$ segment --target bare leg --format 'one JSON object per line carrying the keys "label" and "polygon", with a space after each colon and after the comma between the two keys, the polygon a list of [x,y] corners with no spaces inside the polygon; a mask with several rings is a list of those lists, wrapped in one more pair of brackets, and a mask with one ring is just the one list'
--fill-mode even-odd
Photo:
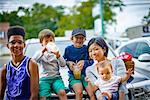
{"label": "bare leg", "polygon": [[46,97],[40,97],[40,100],[46,100]]}
{"label": "bare leg", "polygon": [[119,100],[124,100],[125,98],[125,93],[120,91],[119,94]]}
{"label": "bare leg", "polygon": [[78,83],[76,83],[75,85],[74,83],[73,89],[75,93],[76,100],[82,100],[83,94],[82,95],[83,89],[82,84]]}
{"label": "bare leg", "polygon": [[95,97],[93,88],[91,84],[92,83],[88,83],[88,87],[87,85],[86,90],[90,98],[90,100],[95,100]]}
{"label": "bare leg", "polygon": [[67,96],[65,90],[60,90],[58,94],[59,99],[62,100],[67,100]]}

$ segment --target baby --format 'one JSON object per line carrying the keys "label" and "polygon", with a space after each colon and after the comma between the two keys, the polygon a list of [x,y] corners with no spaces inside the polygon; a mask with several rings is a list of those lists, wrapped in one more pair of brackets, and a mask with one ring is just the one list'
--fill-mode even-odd
{"label": "baby", "polygon": [[111,61],[107,60],[103,60],[105,61],[102,61],[96,64],[96,66],[98,73],[100,77],[101,78],[97,79],[94,83],[94,86],[96,86],[100,89],[101,93],[100,97],[99,95],[99,100],[119,100],[119,95],[118,90],[119,84],[124,82],[127,81],[133,72],[132,69],[128,69],[125,76],[123,77],[121,77],[113,75],[113,71],[111,63]]}

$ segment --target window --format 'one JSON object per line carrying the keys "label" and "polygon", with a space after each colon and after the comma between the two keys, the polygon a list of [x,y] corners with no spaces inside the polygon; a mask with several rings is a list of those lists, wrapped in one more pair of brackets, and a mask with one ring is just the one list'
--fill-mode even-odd
{"label": "window", "polygon": [[119,54],[123,52],[127,52],[131,54],[133,54],[131,55],[135,58],[137,58],[142,54],[146,53],[150,54],[150,48],[148,44],[144,42],[134,42],[136,43],[131,43],[127,45],[122,48],[121,49],[119,53]]}
{"label": "window", "polygon": [[142,54],[146,53],[150,54],[150,48],[147,43],[143,42],[139,42],[137,45],[135,52],[136,57],[138,57]]}
{"label": "window", "polygon": [[126,52],[130,53],[130,55],[131,53],[134,58],[138,57],[135,55],[135,51],[137,44],[138,43],[133,43],[129,44],[125,46],[121,49],[119,53]]}

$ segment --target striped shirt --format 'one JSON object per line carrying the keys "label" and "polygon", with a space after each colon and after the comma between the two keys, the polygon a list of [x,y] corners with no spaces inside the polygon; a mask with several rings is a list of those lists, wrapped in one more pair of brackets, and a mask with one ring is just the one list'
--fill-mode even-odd
{"label": "striped shirt", "polygon": [[121,80],[121,77],[117,76],[112,76],[110,80],[106,81],[105,81],[100,78],[97,80],[96,80],[94,84],[99,87],[99,88],[101,91],[102,92],[106,91],[113,92],[117,92],[118,90],[119,84]]}
{"label": "striped shirt", "polygon": [[[123,60],[119,59],[112,59],[111,62],[113,70],[113,74],[116,76],[124,77],[126,72],[126,68],[124,63]],[[94,64],[91,66],[87,67],[86,72],[86,77],[87,75],[92,83],[93,85],[95,81],[99,78],[100,78],[98,73],[96,67],[95,67],[97,63],[97,61],[94,61]],[[124,91],[127,95],[128,91],[128,90],[125,85],[126,85],[126,82],[125,82],[122,84],[121,85],[119,89],[120,91]]]}

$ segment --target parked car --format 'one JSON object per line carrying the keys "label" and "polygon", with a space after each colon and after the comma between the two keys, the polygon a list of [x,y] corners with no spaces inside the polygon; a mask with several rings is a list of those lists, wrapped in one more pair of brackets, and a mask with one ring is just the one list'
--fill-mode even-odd
{"label": "parked car", "polygon": [[115,50],[117,54],[119,54],[123,52],[130,52],[128,53],[132,54],[133,57],[137,59],[138,59],[139,56],[145,53],[150,54],[150,37],[141,37],[143,38],[139,38],[133,39],[127,42],[120,46]]}
{"label": "parked car", "polygon": [[132,88],[133,89],[134,87],[134,92],[135,92],[140,95],[136,95],[137,97],[139,96],[144,97],[140,99],[148,99],[146,98],[150,99],[150,37],[141,37],[143,38],[139,38],[133,39],[127,42],[123,45],[122,45],[115,50],[115,51],[118,55],[122,53],[123,52],[127,52],[131,54],[132,54],[133,58],[133,60],[135,63],[135,69],[134,80],[130,83],[132,84],[128,84],[128,88]]}

